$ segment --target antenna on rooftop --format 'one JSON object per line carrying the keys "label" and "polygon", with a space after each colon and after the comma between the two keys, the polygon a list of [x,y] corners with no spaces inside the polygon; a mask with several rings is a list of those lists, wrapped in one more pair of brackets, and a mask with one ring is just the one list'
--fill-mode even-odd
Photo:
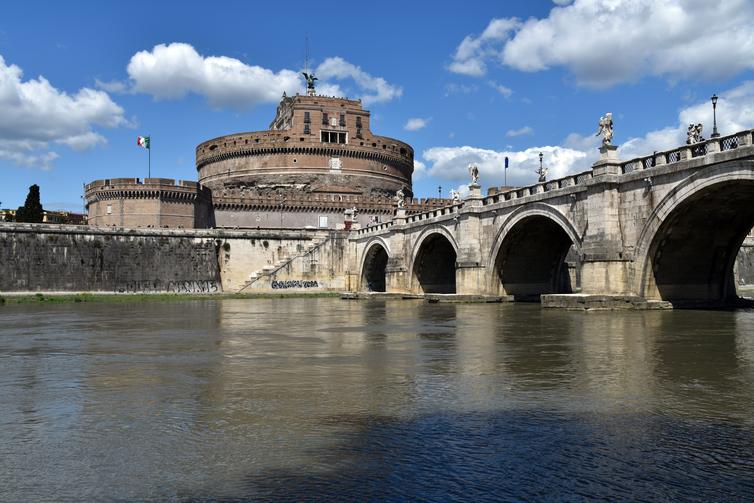
{"label": "antenna on rooftop", "polygon": [[307,95],[312,96],[316,95],[316,93],[314,81],[318,80],[314,75],[309,69],[309,41],[308,36],[305,39],[305,71],[302,73],[307,83]]}
{"label": "antenna on rooftop", "polygon": [[305,67],[304,71],[309,74],[309,40],[308,36],[306,37],[305,38]]}

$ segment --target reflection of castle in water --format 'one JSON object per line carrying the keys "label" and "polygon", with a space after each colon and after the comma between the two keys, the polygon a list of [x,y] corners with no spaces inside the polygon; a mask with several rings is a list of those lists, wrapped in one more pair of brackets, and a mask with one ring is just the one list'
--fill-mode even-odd
{"label": "reflection of castle in water", "polygon": [[[133,227],[179,227],[304,228],[341,228],[346,220],[361,225],[389,219],[393,211],[393,198],[401,190],[408,198],[412,198],[413,148],[400,140],[373,134],[370,127],[370,112],[362,108],[361,101],[316,95],[313,90],[307,95],[283,96],[268,130],[227,135],[203,142],[196,147],[196,165],[199,183],[157,178],[144,179],[124,178],[94,181],[84,187],[90,225]],[[406,205],[409,214],[448,204],[444,199],[409,200]]]}

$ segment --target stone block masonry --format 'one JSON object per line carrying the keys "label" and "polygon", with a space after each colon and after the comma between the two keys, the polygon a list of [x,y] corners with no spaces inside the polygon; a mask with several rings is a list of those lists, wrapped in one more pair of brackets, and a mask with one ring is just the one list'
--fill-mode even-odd
{"label": "stone block masonry", "polygon": [[90,291],[144,293],[148,292],[209,293],[221,291],[217,245],[214,239],[185,235],[174,235],[164,232],[147,233],[128,231],[90,229],[86,227],[17,224],[0,226],[0,291]]}
{"label": "stone block masonry", "polygon": [[0,223],[0,292],[26,292],[77,291],[136,293],[168,292],[179,293],[206,293],[237,292],[246,286],[251,278],[269,273],[262,282],[257,282],[253,291],[279,291],[271,281],[290,281],[298,279],[312,291],[343,290],[345,234],[337,231],[295,230],[144,229],[94,228],[83,226],[35,224]]}

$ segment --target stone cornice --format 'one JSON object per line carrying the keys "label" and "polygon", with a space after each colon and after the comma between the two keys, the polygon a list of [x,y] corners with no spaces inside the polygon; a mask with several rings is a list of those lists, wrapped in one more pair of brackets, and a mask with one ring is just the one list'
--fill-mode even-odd
{"label": "stone cornice", "polygon": [[213,155],[209,154],[201,155],[197,154],[196,168],[198,170],[207,165],[229,159],[246,157],[282,154],[300,155],[339,156],[373,160],[383,163],[401,167],[407,170],[409,175],[413,170],[412,158],[394,155],[383,150],[378,150],[374,147],[348,145],[338,146],[299,146],[283,144],[274,145],[256,146],[249,148],[242,148]]}

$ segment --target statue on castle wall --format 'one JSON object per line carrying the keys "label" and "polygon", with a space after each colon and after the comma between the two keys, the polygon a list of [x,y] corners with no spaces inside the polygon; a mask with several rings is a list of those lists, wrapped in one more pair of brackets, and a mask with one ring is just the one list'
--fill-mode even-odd
{"label": "statue on castle wall", "polygon": [[454,204],[458,204],[462,201],[461,200],[460,192],[459,192],[455,190],[451,190],[451,196],[453,205]]}
{"label": "statue on castle wall", "polygon": [[613,125],[612,114],[613,113],[609,112],[599,119],[599,129],[595,136],[602,136],[602,142],[603,146],[611,145],[613,134]]}

